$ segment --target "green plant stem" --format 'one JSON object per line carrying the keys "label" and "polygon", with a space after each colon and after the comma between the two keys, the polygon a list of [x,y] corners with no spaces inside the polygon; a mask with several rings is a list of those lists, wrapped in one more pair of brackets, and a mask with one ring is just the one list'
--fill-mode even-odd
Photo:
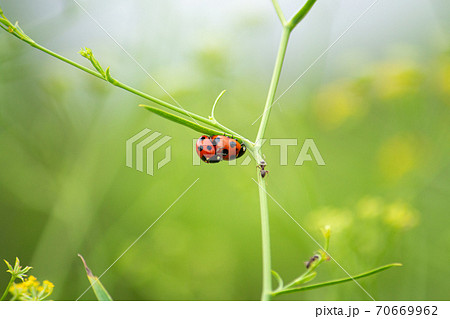
{"label": "green plant stem", "polygon": [[13,283],[15,279],[14,275],[13,277],[12,275],[11,278],[1,298],[0,297],[0,301],[3,301],[6,297],[8,293],[9,289]]}
{"label": "green plant stem", "polygon": [[298,23],[302,21],[303,19],[311,9],[314,4],[315,4],[316,0],[308,0],[305,4],[292,18],[287,24],[287,27],[291,30],[293,30],[298,24]]}
{"label": "green plant stem", "polygon": [[277,0],[272,0],[273,5],[276,12],[279,18],[282,25],[285,26],[287,22],[281,9],[280,5],[279,5]]}
{"label": "green plant stem", "polygon": [[[262,240],[263,279],[263,288],[261,300],[270,300],[272,293],[271,256],[270,233],[268,207],[265,181],[262,177],[259,169],[257,169],[257,174],[259,187],[260,207],[261,220]],[[262,161],[261,145],[268,122],[271,106],[274,100],[275,95],[280,76],[283,63],[290,34],[290,30],[284,27],[279,47],[274,69],[265,106],[264,111],[255,142],[255,147],[253,151],[255,159],[258,163]]]}
{"label": "green plant stem", "polygon": [[258,177],[260,205],[261,221],[262,240],[263,282],[261,301],[266,301],[271,300],[272,288],[272,279],[271,256],[270,234],[269,219],[268,206],[266,190],[266,184],[264,178],[263,179],[259,170],[257,173]]}
{"label": "green plant stem", "polygon": [[40,45],[35,42],[34,41],[30,42],[24,39],[21,39],[26,42],[33,47],[43,52],[47,53],[47,54],[56,58],[83,71],[100,79],[105,80],[101,74],[81,65],[50,50]]}
{"label": "green plant stem", "polygon": [[[283,27],[281,38],[276,59],[272,77],[260,125],[257,134],[254,147],[250,149],[258,164],[263,160],[261,149],[262,143],[268,122],[271,108],[274,101],[277,88],[284,60],[289,39],[291,32],[306,15],[316,1],[309,0],[297,14],[287,23],[277,0],[272,0],[273,5]],[[257,173],[259,188],[262,240],[263,279],[262,300],[271,300],[272,294],[271,253],[270,236],[269,218],[267,198],[265,178],[262,178],[260,169],[257,169]]]}
{"label": "green plant stem", "polygon": [[401,266],[403,265],[398,263],[392,263],[394,264],[389,264],[360,274],[355,276],[330,281],[307,286],[291,288],[273,292],[272,296],[276,296],[300,291],[308,290],[334,285],[370,276],[372,275],[388,269],[392,267]]}
{"label": "green plant stem", "polygon": [[276,59],[275,65],[265,105],[261,121],[255,142],[258,150],[261,145],[261,140],[263,139],[268,122],[269,117],[271,108],[275,97],[276,90],[278,85],[283,63],[284,61],[286,51],[291,30],[285,27],[283,30]]}

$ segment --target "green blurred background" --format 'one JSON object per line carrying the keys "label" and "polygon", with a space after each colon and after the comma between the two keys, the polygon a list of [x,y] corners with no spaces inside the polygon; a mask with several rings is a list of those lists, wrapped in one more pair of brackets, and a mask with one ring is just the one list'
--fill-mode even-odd
{"label": "green blurred background", "polygon": [[[55,283],[54,300],[75,300],[89,285],[77,253],[83,254],[94,273],[100,274],[199,177],[198,181],[101,279],[115,300],[258,300],[261,293],[261,250],[258,189],[254,182],[255,165],[192,165],[192,140],[200,135],[136,107],[146,101],[110,86],[52,58],[1,32],[0,40],[0,257],[12,261],[17,255],[24,264],[33,266],[32,275]],[[327,165],[306,162],[302,167],[293,165],[301,147],[289,147],[289,165],[279,166],[279,147],[267,144],[264,151],[269,166],[268,191],[311,235],[320,240],[320,227],[328,223],[332,228],[330,252],[348,272],[355,274],[390,262],[401,262],[405,266],[359,281],[376,300],[448,300],[449,254],[449,144],[450,103],[449,4],[446,0],[434,1],[380,1],[274,105],[266,136],[273,138],[297,138],[300,146],[306,138],[313,138]],[[207,116],[214,100],[223,88],[228,90],[215,111],[219,121],[253,140],[258,126],[251,124],[262,112],[281,31],[270,1],[104,1],[79,1],[177,101],[190,110]],[[111,65],[114,77],[170,102],[170,98],[72,1],[0,1],[1,6],[11,21],[19,20],[24,31],[36,41],[68,57],[85,63],[77,53],[82,46],[91,47],[103,66]],[[278,95],[282,93],[373,1],[320,1],[291,37]],[[288,281],[300,273],[317,246],[273,201],[269,201],[273,267]],[[125,166],[125,141],[145,127],[171,136],[172,161],[152,176]],[[343,285],[284,296],[279,300],[368,300],[364,292],[351,281]],[[333,262],[322,264],[315,282],[346,276]],[[299,1],[280,1],[288,16],[299,6]],[[9,274],[0,272],[0,287],[6,286]],[[95,299],[91,290],[81,300]],[[164,149],[156,151],[156,157],[164,157]]]}

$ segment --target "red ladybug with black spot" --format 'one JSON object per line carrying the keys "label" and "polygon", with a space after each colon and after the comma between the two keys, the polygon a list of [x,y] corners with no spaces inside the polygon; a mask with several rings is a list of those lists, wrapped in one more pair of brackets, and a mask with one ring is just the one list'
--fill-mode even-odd
{"label": "red ladybug with black spot", "polygon": [[222,135],[217,135],[209,137],[203,134],[198,140],[196,144],[196,149],[197,153],[202,160],[207,163],[216,163],[222,160],[232,160],[241,157],[245,153],[246,149],[245,144],[241,143],[235,139]]}
{"label": "red ladybug with black spot", "polygon": [[211,137],[212,144],[215,146],[216,154],[221,156],[223,160],[233,160],[243,155],[246,149],[245,145],[241,144],[235,139],[226,136],[220,135],[216,135]]}
{"label": "red ladybug with black spot", "polygon": [[223,159],[218,155],[216,155],[216,151],[214,146],[209,136],[203,135],[197,141],[196,146],[196,150],[198,155],[202,160],[203,161],[207,163],[217,163],[221,161]]}

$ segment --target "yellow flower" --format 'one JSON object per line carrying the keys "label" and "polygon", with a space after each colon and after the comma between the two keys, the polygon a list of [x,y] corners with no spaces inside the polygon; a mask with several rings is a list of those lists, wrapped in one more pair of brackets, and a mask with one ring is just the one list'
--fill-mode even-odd
{"label": "yellow flower", "polygon": [[43,285],[42,286],[35,276],[30,276],[22,282],[17,284],[15,283],[10,287],[9,291],[13,296],[12,300],[31,301],[40,301],[45,299],[50,296],[53,290],[54,286],[50,281],[46,280],[43,281]]}
{"label": "yellow flower", "polygon": [[45,280],[44,279],[43,284],[48,286],[50,288],[54,288],[54,284],[47,280]]}

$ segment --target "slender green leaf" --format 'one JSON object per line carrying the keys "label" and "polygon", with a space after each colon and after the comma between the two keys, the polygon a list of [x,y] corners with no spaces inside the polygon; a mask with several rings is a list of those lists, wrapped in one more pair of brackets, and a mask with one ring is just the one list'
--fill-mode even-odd
{"label": "slender green leaf", "polygon": [[392,263],[394,264],[389,264],[369,271],[355,276],[325,282],[312,285],[292,288],[274,292],[272,295],[274,296],[296,292],[301,291],[314,289],[323,287],[328,286],[339,284],[357,279],[370,276],[382,271],[386,270],[392,267],[401,266],[403,265],[399,263]]}
{"label": "slender green leaf", "polygon": [[317,273],[317,271],[316,273],[315,271],[305,276],[300,280],[296,282],[296,285],[298,285],[306,283],[312,280],[316,277]]}
{"label": "slender green leaf", "polygon": [[81,259],[84,265],[87,275],[88,279],[91,284],[91,286],[96,296],[99,301],[113,301],[112,297],[110,295],[106,289],[104,287],[98,278],[98,277],[94,276],[90,269],[88,267],[83,257],[79,254],[78,255]]}
{"label": "slender green leaf", "polygon": [[[190,128],[198,132],[203,133],[209,135],[224,135],[225,133],[203,126],[183,118],[173,114],[154,107],[146,105],[139,105],[139,106],[144,108],[155,114],[172,121]],[[230,134],[225,134],[228,135]]]}

